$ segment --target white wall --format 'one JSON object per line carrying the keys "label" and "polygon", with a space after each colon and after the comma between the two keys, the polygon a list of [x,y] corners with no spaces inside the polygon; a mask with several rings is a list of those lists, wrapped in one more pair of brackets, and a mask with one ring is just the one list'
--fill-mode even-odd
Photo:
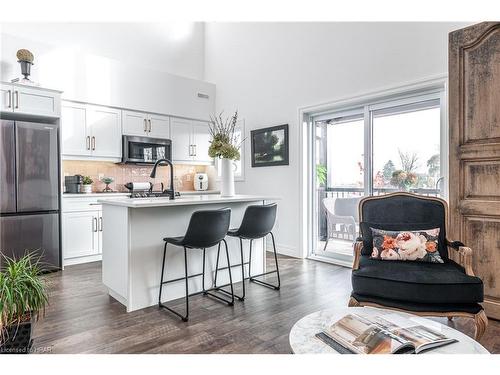
{"label": "white wall", "polygon": [[[1,51],[6,53],[2,58],[2,79],[11,79],[20,73],[19,67],[15,60],[15,52],[20,48],[30,49],[35,55],[35,59],[50,46],[62,50],[66,49],[77,50],[84,54],[90,54],[117,60],[123,63],[200,80],[204,80],[204,24],[187,22],[167,22],[163,23],[2,23],[0,27],[1,33],[20,38],[12,56],[11,50]],[[34,79],[36,79],[36,69],[34,69]]]}
{"label": "white wall", "polygon": [[[123,24],[115,23],[93,24],[2,24],[0,43],[0,77],[4,82],[20,76],[20,67],[16,58],[16,50],[26,48],[33,52],[35,59],[30,78],[42,86],[63,91],[63,99],[201,119],[207,119],[213,111],[215,99],[215,85],[200,80],[204,77],[204,25],[199,23],[163,24]],[[199,98],[198,93],[209,94],[209,99]]]}
{"label": "white wall", "polygon": [[281,197],[276,233],[276,237],[281,252],[290,255],[303,256],[299,245],[299,153],[298,108],[348,97],[440,74],[447,73],[447,38],[450,31],[467,25],[445,23],[229,23],[208,23],[205,28],[206,47],[205,78],[217,84],[216,108],[230,113],[236,109],[245,120],[248,143],[251,129],[288,123],[290,127],[290,166],[251,168],[250,147],[246,147],[246,181],[237,184],[237,193],[258,193]]}

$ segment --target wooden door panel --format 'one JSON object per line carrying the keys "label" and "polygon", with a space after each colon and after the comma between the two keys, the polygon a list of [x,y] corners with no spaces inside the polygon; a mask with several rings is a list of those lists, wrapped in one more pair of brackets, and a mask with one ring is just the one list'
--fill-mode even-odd
{"label": "wooden door panel", "polygon": [[478,161],[466,161],[463,163],[464,183],[464,199],[483,199],[500,200],[500,160],[482,160]]}
{"label": "wooden door panel", "polygon": [[487,315],[500,320],[500,88],[500,22],[486,22],[449,33],[449,95],[450,153],[449,157],[450,191],[449,201],[450,205],[450,238],[458,239],[473,249],[473,270],[484,282],[484,305]]}
{"label": "wooden door panel", "polygon": [[500,278],[498,274],[500,267],[500,219],[493,219],[486,217],[465,216],[463,224],[464,234],[464,239],[470,247],[474,249],[475,255],[473,259],[473,266],[478,275],[481,275],[484,285],[484,291],[485,295],[494,296],[500,295]]}
{"label": "wooden door panel", "polygon": [[487,143],[500,142],[500,106],[497,105],[500,101],[500,27],[494,27],[470,46],[463,46],[463,73],[465,109],[464,128],[465,142],[483,142]]}

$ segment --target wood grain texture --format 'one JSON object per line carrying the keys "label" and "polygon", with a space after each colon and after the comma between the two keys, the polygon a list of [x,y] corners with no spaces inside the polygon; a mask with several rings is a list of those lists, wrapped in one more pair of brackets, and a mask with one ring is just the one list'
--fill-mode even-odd
{"label": "wood grain texture", "polygon": [[500,318],[500,232],[500,63],[500,22],[485,22],[450,33],[449,38],[449,144],[450,238],[461,240],[473,250],[472,266],[473,272],[483,280],[485,287],[484,309],[489,317]]}
{"label": "wood grain texture", "polygon": [[[49,304],[45,318],[36,323],[34,345],[40,353],[285,353],[292,351],[287,340],[291,328],[300,318],[317,310],[347,305],[350,297],[351,285],[351,269],[314,261],[297,259],[279,256],[282,290],[276,291],[253,284],[248,284],[246,301],[236,303],[234,307],[228,307],[201,295],[191,298],[191,317],[189,322],[185,323],[156,307],[151,307],[127,314],[121,304],[109,297],[101,281],[101,266],[99,262],[67,267],[65,271],[47,276],[52,284]],[[500,323],[491,320],[481,342],[489,351],[500,353]],[[451,323],[444,318],[435,318],[439,322],[450,325],[471,336],[475,333],[472,319],[455,318]],[[184,301],[178,300],[173,304],[180,308]],[[240,292],[241,284],[237,283],[235,292]],[[273,267],[272,258],[268,258],[269,267]],[[269,277],[268,281],[274,281],[274,277]]]}

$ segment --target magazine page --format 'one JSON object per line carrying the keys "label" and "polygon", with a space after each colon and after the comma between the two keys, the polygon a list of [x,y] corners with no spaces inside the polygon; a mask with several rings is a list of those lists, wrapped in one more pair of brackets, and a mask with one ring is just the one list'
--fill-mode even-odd
{"label": "magazine page", "polygon": [[370,319],[356,314],[348,314],[330,327],[327,333],[341,344],[358,353],[367,354],[391,354],[405,347],[411,346],[411,343],[383,329],[381,325]]}
{"label": "magazine page", "polygon": [[411,342],[415,348],[415,352],[417,353],[424,350],[443,345],[447,343],[451,343],[457,341],[447,337],[435,329],[431,328],[433,322],[428,322],[421,318],[413,319],[409,319],[397,314],[388,314],[383,317],[377,317],[376,321],[383,325],[383,328],[406,341]]}

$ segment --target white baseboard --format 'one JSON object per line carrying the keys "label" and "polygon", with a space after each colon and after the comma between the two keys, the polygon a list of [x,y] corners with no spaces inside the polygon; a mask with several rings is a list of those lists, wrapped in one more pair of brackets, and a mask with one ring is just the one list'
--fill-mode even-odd
{"label": "white baseboard", "polygon": [[94,255],[81,257],[65,259],[64,258],[63,263],[64,267],[79,264],[87,263],[91,262],[100,261],[102,260],[102,254],[96,254],[98,255]]}
{"label": "white baseboard", "polygon": [[[282,244],[277,243],[276,246],[277,249],[277,253],[283,255],[292,257],[297,258],[302,258],[297,248]],[[271,241],[267,241],[267,251],[273,251],[272,243]]]}

